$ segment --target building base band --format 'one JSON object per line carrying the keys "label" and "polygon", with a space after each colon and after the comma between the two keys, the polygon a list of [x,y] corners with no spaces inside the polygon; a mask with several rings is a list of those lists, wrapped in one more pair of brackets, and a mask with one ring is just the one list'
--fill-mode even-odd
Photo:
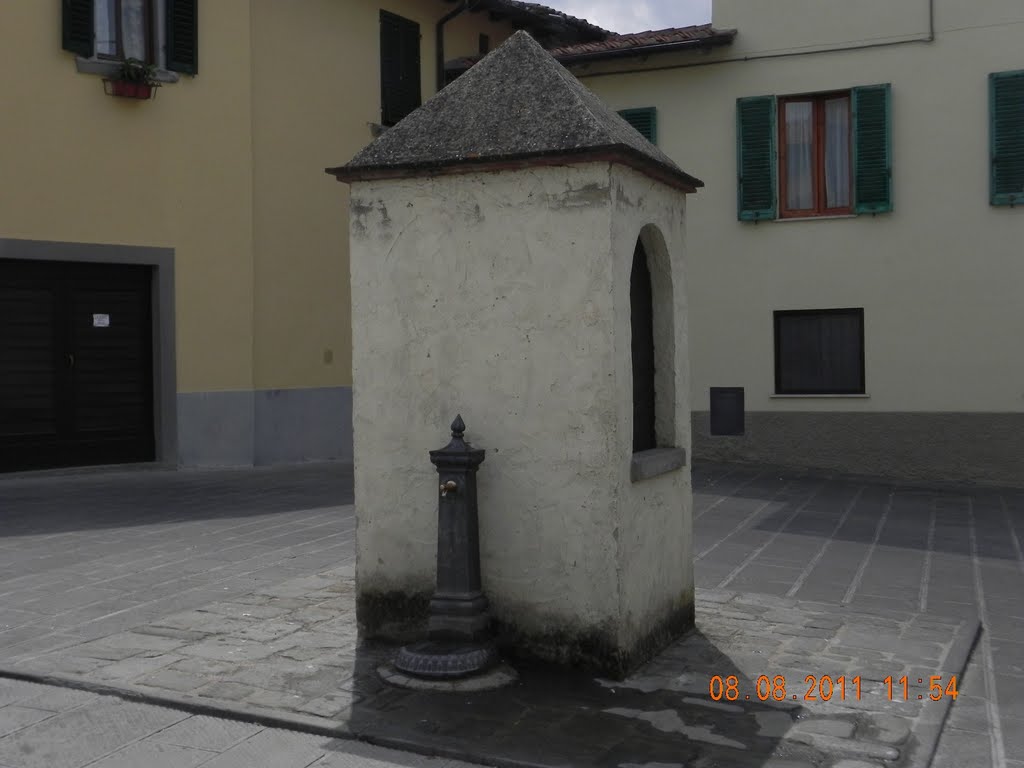
{"label": "building base band", "polygon": [[873,413],[833,412],[746,412],[745,430],[742,436],[711,436],[709,411],[692,413],[694,460],[752,463],[833,471],[841,473],[878,476],[926,482],[963,482],[1024,487],[1024,413],[924,413],[902,412]]}

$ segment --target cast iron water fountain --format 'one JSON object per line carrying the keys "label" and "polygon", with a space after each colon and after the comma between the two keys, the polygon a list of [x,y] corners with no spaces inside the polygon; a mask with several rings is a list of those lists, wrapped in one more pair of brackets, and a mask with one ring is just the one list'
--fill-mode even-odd
{"label": "cast iron water fountain", "polygon": [[412,676],[436,680],[460,679],[485,672],[498,662],[498,654],[490,636],[488,602],[481,589],[476,473],[485,456],[485,450],[473,448],[463,437],[466,427],[459,414],[451,425],[451,441],[443,448],[428,453],[439,474],[437,573],[436,590],[431,600],[427,640],[401,648],[395,663],[396,669]]}

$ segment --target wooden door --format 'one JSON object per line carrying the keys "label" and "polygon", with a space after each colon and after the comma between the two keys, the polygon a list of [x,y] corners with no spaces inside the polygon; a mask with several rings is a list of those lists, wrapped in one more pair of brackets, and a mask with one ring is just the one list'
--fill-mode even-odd
{"label": "wooden door", "polygon": [[152,354],[152,268],[143,266],[0,260],[0,471],[81,465],[149,461],[154,459]]}

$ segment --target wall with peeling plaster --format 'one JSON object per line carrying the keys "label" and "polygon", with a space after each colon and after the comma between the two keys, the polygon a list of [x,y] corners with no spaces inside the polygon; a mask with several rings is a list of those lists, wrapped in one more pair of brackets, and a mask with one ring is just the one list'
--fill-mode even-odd
{"label": "wall with peeling plaster", "polygon": [[[632,653],[655,628],[663,631],[669,612],[692,617],[689,469],[639,483],[630,483],[632,401],[629,320],[629,276],[636,239],[645,225],[656,224],[665,241],[662,257],[682,272],[684,196],[631,170],[591,162],[575,166],[353,184],[351,198],[351,271],[353,306],[355,487],[357,516],[357,581],[361,605],[428,596],[435,583],[437,474],[426,453],[447,443],[449,422],[460,412],[467,423],[467,439],[488,453],[479,473],[481,550],[484,587],[497,620],[520,637],[535,638],[540,655],[556,655],[574,642],[604,644],[611,655]],[[672,333],[681,346],[672,357],[678,381],[687,381],[684,291],[681,279],[671,292],[676,310]],[[689,448],[688,418],[679,418],[668,437],[681,447]],[[689,414],[686,385],[676,387],[675,412]]]}
{"label": "wall with peeling plaster", "polygon": [[[690,417],[685,251],[685,197],[629,168],[614,165],[611,176],[614,201],[611,250],[614,258],[615,336],[619,403],[616,456],[631,457],[632,409],[629,282],[636,237],[641,236],[651,272],[655,310],[656,434],[659,447],[681,447],[690,455]],[[618,545],[622,621],[619,627],[623,644],[629,644],[650,636],[660,618],[693,609],[692,496],[689,468],[632,484],[628,460],[615,462],[619,475]]]}

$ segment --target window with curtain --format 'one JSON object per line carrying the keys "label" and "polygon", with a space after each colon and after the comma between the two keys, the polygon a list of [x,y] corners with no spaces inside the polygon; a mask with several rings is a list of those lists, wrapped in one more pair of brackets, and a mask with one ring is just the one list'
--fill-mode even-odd
{"label": "window with curtain", "polygon": [[738,219],[753,222],[783,218],[808,218],[832,215],[889,213],[893,210],[892,115],[892,89],[887,83],[817,94],[782,96],[766,95],[739,98],[737,104]]}
{"label": "window with curtain", "polygon": [[852,178],[850,93],[840,93],[781,99],[780,142],[782,160],[780,164],[781,216],[787,217],[848,214],[852,212],[851,197]]}
{"label": "window with curtain", "polygon": [[98,57],[121,60],[131,58],[151,63],[157,63],[152,43],[154,18],[153,7],[154,0],[96,0],[94,13],[95,33],[95,50]]}
{"label": "window with curtain", "polygon": [[[83,59],[94,60],[110,65],[127,58],[138,59],[170,71],[194,75],[198,73],[198,0],[62,0],[62,48]],[[107,75],[111,72],[89,69],[91,73]]]}

